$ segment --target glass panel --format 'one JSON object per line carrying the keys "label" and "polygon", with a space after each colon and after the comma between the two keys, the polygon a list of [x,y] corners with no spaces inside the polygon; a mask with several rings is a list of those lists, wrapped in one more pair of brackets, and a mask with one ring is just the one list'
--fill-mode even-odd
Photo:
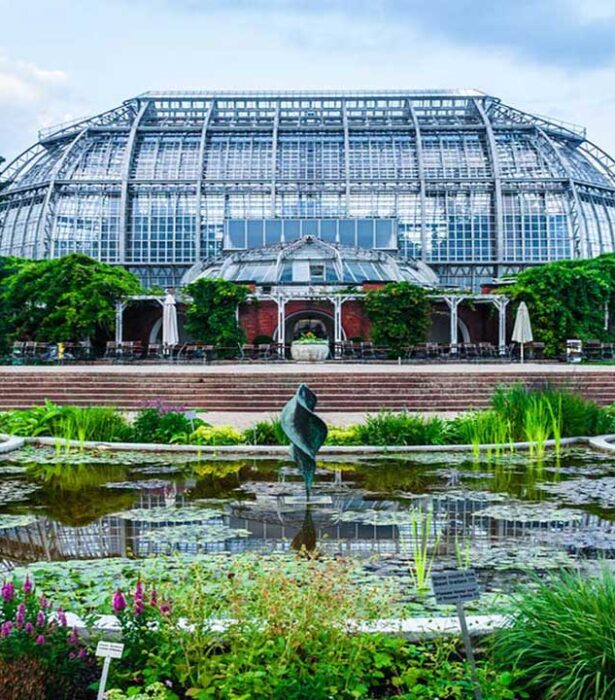
{"label": "glass panel", "polygon": [[286,242],[297,240],[300,236],[300,221],[296,220],[284,220],[284,237]]}
{"label": "glass panel", "polygon": [[358,220],[358,246],[364,248],[371,249],[374,247],[373,220]]}
{"label": "glass panel", "polygon": [[349,246],[356,247],[356,222],[352,220],[342,220],[339,222],[340,244]]}
{"label": "glass panel", "polygon": [[259,220],[255,221],[247,221],[247,248],[258,248],[263,246],[263,221]]}
{"label": "glass panel", "polygon": [[330,242],[335,242],[337,235],[337,220],[325,220],[320,221],[320,236],[322,240]]}
{"label": "glass panel", "polygon": [[234,221],[232,220],[228,222],[228,237],[229,239],[227,247],[238,249],[244,249],[246,246],[246,242],[245,221]]}
{"label": "glass panel", "polygon": [[265,245],[271,245],[275,244],[280,243],[281,239],[282,231],[282,222],[279,220],[269,220],[265,222]]}

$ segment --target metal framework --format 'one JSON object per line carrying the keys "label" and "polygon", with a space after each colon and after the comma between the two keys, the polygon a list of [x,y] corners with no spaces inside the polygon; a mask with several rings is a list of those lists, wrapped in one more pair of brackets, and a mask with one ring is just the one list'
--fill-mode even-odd
{"label": "metal framework", "polygon": [[78,250],[108,262],[127,265],[149,285],[176,286],[193,263],[220,256],[229,220],[394,219],[398,224],[397,257],[420,259],[433,267],[446,284],[474,288],[496,276],[555,259],[590,256],[615,249],[615,161],[587,139],[583,128],[517,110],[475,90],[357,92],[180,92],[146,93],[96,117],[71,122],[39,133],[39,142],[9,164],[0,177],[10,182],[0,201],[0,255],[55,256]]}

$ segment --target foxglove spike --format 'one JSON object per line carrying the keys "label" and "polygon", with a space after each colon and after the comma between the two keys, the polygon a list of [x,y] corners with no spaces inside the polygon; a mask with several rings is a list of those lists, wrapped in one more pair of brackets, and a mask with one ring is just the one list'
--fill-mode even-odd
{"label": "foxglove spike", "polygon": [[281,415],[281,427],[291,443],[290,450],[291,456],[304,477],[307,497],[309,499],[313,483],[316,464],[316,455],[326,439],[328,430],[324,421],[314,413],[317,402],[317,397],[306,384],[301,384],[293,398],[285,405]]}

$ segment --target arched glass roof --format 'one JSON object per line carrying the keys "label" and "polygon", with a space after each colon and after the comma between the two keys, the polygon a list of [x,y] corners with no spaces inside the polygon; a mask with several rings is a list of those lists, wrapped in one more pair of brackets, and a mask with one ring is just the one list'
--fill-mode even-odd
{"label": "arched glass roof", "polygon": [[277,220],[305,222],[294,240],[318,221],[318,238],[344,246],[343,222],[374,220],[374,230],[390,221],[397,240],[386,249],[397,259],[415,259],[432,266],[445,283],[470,286],[530,265],[563,258],[595,256],[615,249],[615,165],[611,158],[586,138],[585,129],[508,107],[497,99],[474,90],[353,92],[182,92],[144,93],[103,114],[41,131],[38,142],[8,165],[0,177],[9,182],[0,201],[0,254],[42,258],[80,251],[105,261],[127,266],[147,283],[174,287],[193,264],[230,252],[224,241],[236,222],[264,221],[265,230]]}
{"label": "arched glass roof", "polygon": [[429,288],[438,286],[438,278],[426,264],[412,260],[397,260],[386,252],[353,248],[332,244],[307,236],[287,245],[281,244],[234,253],[208,263],[199,263],[187,272],[181,283],[186,284],[202,278],[219,278],[240,283],[253,283],[260,285],[351,285],[373,282],[408,281]]}

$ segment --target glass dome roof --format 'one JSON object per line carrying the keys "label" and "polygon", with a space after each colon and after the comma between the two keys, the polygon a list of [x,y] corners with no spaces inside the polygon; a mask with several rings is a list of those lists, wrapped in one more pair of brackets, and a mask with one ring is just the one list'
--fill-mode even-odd
{"label": "glass dome roof", "polygon": [[287,245],[281,244],[234,253],[208,263],[199,263],[186,273],[181,283],[186,284],[202,278],[222,278],[229,281],[262,285],[353,285],[373,282],[408,281],[421,286],[432,288],[438,286],[438,278],[426,264],[412,260],[398,260],[385,252],[338,246],[307,236]]}
{"label": "glass dome roof", "polygon": [[[563,258],[595,256],[615,249],[615,165],[611,158],[587,139],[584,129],[520,111],[474,90],[418,91],[229,93],[193,92],[144,93],[103,114],[41,131],[38,142],[8,165],[0,177],[9,183],[0,200],[0,254],[44,258],[80,251],[107,262],[125,265],[149,284],[175,287],[194,263],[218,258],[225,250],[224,241],[235,221],[331,221],[366,220],[394,222],[395,241],[386,251],[397,260],[416,259],[432,267],[444,283],[472,286],[530,265]],[[328,242],[346,246],[340,223],[334,236],[321,235]],[[279,243],[290,243],[303,235],[303,231]],[[319,222],[316,237],[329,228]]]}

